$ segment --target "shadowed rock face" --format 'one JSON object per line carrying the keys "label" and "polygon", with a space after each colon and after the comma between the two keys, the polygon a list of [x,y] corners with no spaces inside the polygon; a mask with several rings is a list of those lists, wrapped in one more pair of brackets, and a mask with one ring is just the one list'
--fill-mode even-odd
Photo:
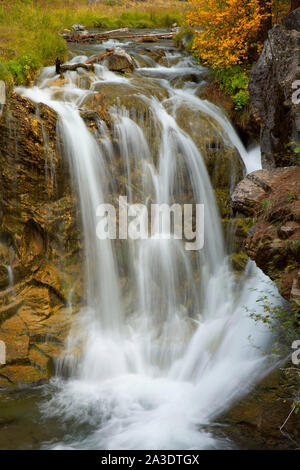
{"label": "shadowed rock face", "polygon": [[261,127],[261,144],[263,168],[294,165],[300,162],[300,154],[296,155],[290,146],[291,142],[300,142],[300,106],[292,97],[296,90],[295,87],[299,88],[295,82],[300,79],[299,57],[300,41],[300,9],[296,9],[283,20],[283,25],[277,25],[269,31],[268,38],[265,43],[263,51],[258,61],[254,66],[251,72],[249,86],[253,112]]}
{"label": "shadowed rock face", "polygon": [[[40,383],[48,379],[54,365],[54,359],[59,356],[70,324],[72,313],[67,304],[71,301],[76,309],[81,299],[81,246],[80,235],[77,227],[76,198],[71,194],[69,173],[60,152],[61,147],[57,137],[56,129],[57,117],[55,112],[41,103],[37,106],[29,100],[12,92],[0,121],[0,320],[0,339],[6,343],[6,365],[0,366],[0,387]],[[76,293],[72,299],[69,298],[69,292],[74,285]]]}
{"label": "shadowed rock face", "polygon": [[275,281],[282,296],[288,300],[295,301],[300,307],[300,168],[295,167],[254,171],[238,184],[232,196],[232,205],[234,212],[253,217],[256,223],[249,231],[245,243],[246,252],[268,276]]}
{"label": "shadowed rock face", "polygon": [[282,18],[282,25],[289,30],[295,30],[300,31],[300,8],[298,8],[294,10],[287,15]]}

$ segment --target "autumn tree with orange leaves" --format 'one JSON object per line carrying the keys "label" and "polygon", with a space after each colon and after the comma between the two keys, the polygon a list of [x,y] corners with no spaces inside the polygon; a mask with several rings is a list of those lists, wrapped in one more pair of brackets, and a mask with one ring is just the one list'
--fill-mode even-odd
{"label": "autumn tree with orange leaves", "polygon": [[269,2],[263,2],[260,0],[189,0],[190,11],[189,9],[187,20],[190,25],[197,27],[194,40],[193,47],[195,54],[200,58],[202,62],[210,65],[214,68],[229,68],[235,65],[243,63],[248,60],[250,55],[261,50],[262,46],[260,39],[260,34],[263,28],[265,22],[269,16],[268,6]]}

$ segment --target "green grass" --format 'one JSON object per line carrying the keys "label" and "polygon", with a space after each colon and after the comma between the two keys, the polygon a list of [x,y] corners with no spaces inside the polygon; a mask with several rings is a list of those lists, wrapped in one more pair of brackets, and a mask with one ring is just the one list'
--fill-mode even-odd
{"label": "green grass", "polygon": [[89,7],[81,2],[40,0],[15,0],[0,6],[0,79],[6,81],[8,86],[25,83],[31,80],[39,68],[46,65],[54,64],[56,57],[65,60],[68,54],[66,42],[57,34],[64,28],[69,29],[75,23],[79,23],[91,28],[95,27],[112,29],[123,27],[137,28],[168,27],[175,23],[180,24],[182,20],[181,11],[177,8],[157,8],[151,7],[129,8],[117,2],[116,6],[100,3],[95,7]]}

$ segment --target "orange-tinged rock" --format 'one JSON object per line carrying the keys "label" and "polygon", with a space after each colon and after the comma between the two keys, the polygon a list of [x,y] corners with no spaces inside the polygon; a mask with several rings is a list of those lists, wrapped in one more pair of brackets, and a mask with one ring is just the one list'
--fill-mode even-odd
{"label": "orange-tinged rock", "polygon": [[24,334],[28,333],[28,330],[26,326],[19,316],[16,314],[1,324],[1,330],[6,333],[10,332],[14,334]]}
{"label": "orange-tinged rock", "polygon": [[14,315],[14,316],[7,320],[1,325],[0,336],[0,340],[4,341],[6,348],[6,363],[9,363],[13,361],[23,361],[27,358],[29,346],[29,337],[28,330],[23,322],[18,315]]}
{"label": "orange-tinged rock", "polygon": [[62,356],[62,350],[63,348],[61,344],[57,343],[50,342],[46,342],[44,343],[39,343],[35,344],[36,349],[40,350],[45,356],[51,357],[54,361],[58,359]]}
{"label": "orange-tinged rock", "polygon": [[1,368],[0,371],[0,390],[3,389],[13,388],[14,386],[15,385],[6,378],[2,376],[1,375]]}
{"label": "orange-tinged rock", "polygon": [[71,309],[58,309],[46,320],[41,323],[41,328],[46,330],[48,335],[51,337],[55,337],[61,344],[63,344],[69,332],[71,325],[73,321],[73,317]]}
{"label": "orange-tinged rock", "polygon": [[21,361],[26,359],[28,354],[29,344],[29,335],[18,335],[13,333],[9,331],[8,333],[4,333],[0,332],[0,340],[5,342],[6,348],[6,364],[14,361]]}
{"label": "orange-tinged rock", "polygon": [[43,353],[43,352],[38,349],[34,347],[30,348],[30,349],[28,357],[31,364],[32,365],[39,370],[44,373],[49,377],[51,374],[53,368],[51,359],[44,354]]}
{"label": "orange-tinged rock", "polygon": [[27,287],[20,293],[19,297],[22,298],[22,306],[19,310],[18,313],[23,322],[25,323],[29,330],[33,332],[41,328],[40,324],[43,319],[47,317],[51,314],[50,297],[49,290],[45,287],[35,287]]}
{"label": "orange-tinged rock", "polygon": [[22,303],[16,300],[6,305],[4,305],[0,307],[0,324],[17,313],[21,307]]}
{"label": "orange-tinged rock", "polygon": [[47,381],[47,375],[34,367],[30,365],[8,365],[1,369],[0,370],[1,376],[7,379],[14,384],[19,386],[28,385],[32,386],[39,385]]}
{"label": "orange-tinged rock", "polygon": [[34,275],[34,279],[46,285],[50,286],[57,291],[60,291],[60,278],[58,269],[53,265],[49,263],[44,263]]}

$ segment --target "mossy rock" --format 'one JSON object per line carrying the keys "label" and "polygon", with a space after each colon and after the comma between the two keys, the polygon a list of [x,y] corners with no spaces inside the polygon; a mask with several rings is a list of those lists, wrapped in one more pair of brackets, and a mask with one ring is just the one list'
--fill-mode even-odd
{"label": "mossy rock", "polygon": [[220,188],[231,192],[239,181],[243,179],[245,172],[245,166],[239,154],[236,149],[232,147],[227,137],[219,123],[213,118],[203,111],[198,110],[194,110],[187,104],[181,104],[176,111],[176,119],[178,124],[186,133],[190,135],[200,152],[204,160],[214,188]]}
{"label": "mossy rock", "polygon": [[229,202],[230,204],[230,196],[229,192],[219,188],[218,187],[215,191],[215,195],[221,218],[227,218],[231,217],[232,213],[232,211]]}
{"label": "mossy rock", "polygon": [[244,270],[246,266],[248,261],[248,258],[247,254],[243,253],[235,253],[229,256],[230,261],[231,260],[234,270],[238,271],[242,271]]}

